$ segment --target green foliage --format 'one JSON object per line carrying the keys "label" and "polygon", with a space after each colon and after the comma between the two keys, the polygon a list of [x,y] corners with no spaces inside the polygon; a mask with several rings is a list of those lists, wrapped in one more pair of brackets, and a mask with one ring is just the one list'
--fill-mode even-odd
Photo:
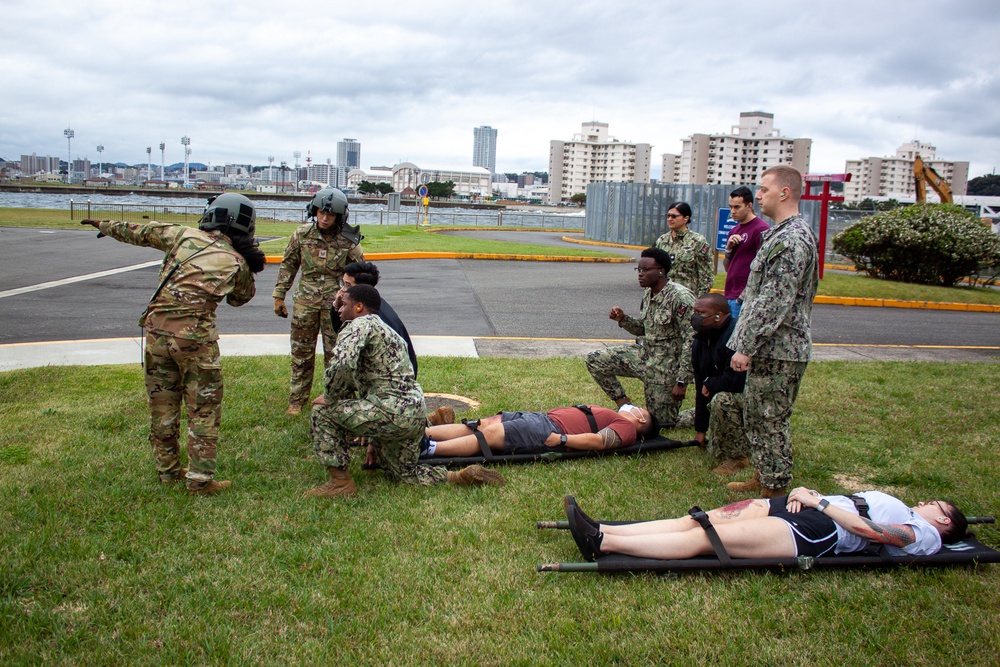
{"label": "green foliage", "polygon": [[376,194],[378,192],[375,184],[366,180],[362,180],[358,185],[357,190],[359,194],[366,195]]}
{"label": "green foliage", "polygon": [[986,175],[974,178],[967,182],[967,195],[972,196],[1000,196],[1000,175],[993,174],[991,175]]}
{"label": "green foliage", "polygon": [[584,206],[586,203],[586,193],[576,193],[570,197],[570,201],[578,206]]}
{"label": "green foliage", "polygon": [[895,199],[890,199],[883,201],[877,201],[870,198],[865,198],[859,202],[848,204],[840,204],[842,209],[850,210],[871,211],[887,211],[904,206],[904,204]]}
{"label": "green foliage", "polygon": [[1000,267],[1000,237],[992,233],[971,214],[960,207],[948,204],[917,204],[861,219],[833,238],[833,247],[836,252],[850,258],[858,270],[877,278],[920,284],[951,286],[967,275],[974,279],[984,272],[991,273],[990,267]]}
{"label": "green foliage", "polygon": [[455,183],[449,180],[450,181],[441,182],[433,181],[425,184],[428,190],[428,196],[434,198],[442,198],[447,199],[453,196],[455,189]]}
{"label": "green foliage", "polygon": [[390,193],[395,192],[391,184],[383,182],[375,184],[375,189],[380,195],[384,196]]}

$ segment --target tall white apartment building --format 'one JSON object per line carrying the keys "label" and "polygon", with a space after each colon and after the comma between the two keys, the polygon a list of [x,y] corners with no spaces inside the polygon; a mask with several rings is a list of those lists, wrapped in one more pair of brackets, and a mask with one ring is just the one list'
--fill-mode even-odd
{"label": "tall white apartment building", "polygon": [[473,165],[487,169],[491,174],[495,173],[496,157],[496,150],[497,130],[489,126],[474,127]]}
{"label": "tall white apartment building", "polygon": [[[731,128],[731,134],[694,134],[682,141],[682,149],[676,182],[683,184],[734,184],[757,183],[762,173],[768,168],[779,165],[790,165],[804,174],[808,172],[812,139],[783,137],[778,129],[773,127],[774,118],[773,114],[760,111],[740,112],[739,124]],[[665,165],[669,154],[664,154]]]}
{"label": "tall white apartment building", "polygon": [[679,183],[680,174],[681,156],[677,154],[666,153],[662,154],[661,173],[660,183],[667,184]]}
{"label": "tall white apartment building", "polygon": [[361,162],[361,144],[357,139],[345,138],[337,143],[337,166],[344,168],[344,173],[356,168],[360,168]]}
{"label": "tall white apartment building", "polygon": [[[866,198],[889,197],[905,200],[915,200],[916,194],[913,164],[916,156],[920,156],[925,163],[936,171],[950,185],[953,195],[965,195],[967,188],[969,161],[946,161],[936,158],[936,146],[914,140],[899,147],[893,157],[873,157],[847,161],[845,171],[851,173],[851,180],[844,184],[844,196],[847,203],[856,203]],[[933,196],[933,190],[928,187],[928,197]]]}
{"label": "tall white apartment building", "polygon": [[650,176],[651,145],[647,143],[631,143],[619,141],[608,134],[608,124],[595,121],[581,124],[581,133],[574,135],[572,141],[550,140],[549,173],[549,203],[568,201],[574,194],[586,192],[586,185],[595,182],[621,182],[648,183]]}
{"label": "tall white apartment building", "polygon": [[324,183],[332,187],[341,188],[345,187],[347,170],[342,166],[319,163],[315,163],[308,166],[307,171],[307,180],[319,183]]}

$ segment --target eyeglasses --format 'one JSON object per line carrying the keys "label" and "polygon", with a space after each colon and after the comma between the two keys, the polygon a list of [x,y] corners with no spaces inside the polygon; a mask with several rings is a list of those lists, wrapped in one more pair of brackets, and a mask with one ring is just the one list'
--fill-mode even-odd
{"label": "eyeglasses", "polygon": [[659,270],[659,267],[634,267],[634,271],[638,273],[642,273]]}

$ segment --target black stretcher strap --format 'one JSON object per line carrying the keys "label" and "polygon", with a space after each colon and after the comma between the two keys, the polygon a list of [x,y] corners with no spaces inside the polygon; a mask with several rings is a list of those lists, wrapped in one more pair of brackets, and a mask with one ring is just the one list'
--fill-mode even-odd
{"label": "black stretcher strap", "polygon": [[583,412],[586,416],[591,429],[591,433],[595,434],[599,432],[598,425],[590,407],[586,405],[575,405],[574,407]]}
{"label": "black stretcher strap", "polygon": [[[872,556],[878,555],[883,561],[890,561],[890,555],[884,543],[869,540],[867,546],[862,552],[867,555]],[[849,497],[854,503],[860,517],[872,521],[869,512],[869,506],[866,500],[862,496],[853,494]]]}
{"label": "black stretcher strap", "polygon": [[493,453],[487,443],[485,435],[480,430],[476,429],[473,433],[480,447],[483,457],[488,461],[493,461]]}
{"label": "black stretcher strap", "polygon": [[728,567],[732,566],[732,561],[721,540],[715,528],[712,524],[707,514],[699,506],[694,506],[689,511],[689,515],[704,529],[709,540],[719,560],[723,567]]}

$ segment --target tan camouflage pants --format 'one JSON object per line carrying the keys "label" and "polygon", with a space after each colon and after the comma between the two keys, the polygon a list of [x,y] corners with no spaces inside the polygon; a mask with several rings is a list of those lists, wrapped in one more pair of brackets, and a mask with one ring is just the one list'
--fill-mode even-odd
{"label": "tan camouflage pants", "polygon": [[317,336],[322,334],[324,357],[324,368],[328,367],[331,354],[337,340],[337,333],[333,328],[329,307],[301,306],[297,302],[293,304],[291,328],[291,359],[290,404],[305,405],[310,399],[314,376]]}
{"label": "tan camouflage pants", "polygon": [[746,435],[744,427],[744,395],[740,393],[721,392],[714,395],[709,403],[710,423],[707,450],[709,454],[721,460],[734,459],[747,455],[748,448]]}
{"label": "tan camouflage pants", "polygon": [[314,406],[311,415],[311,435],[315,451],[321,464],[327,467],[347,467],[350,461],[348,443],[355,438],[364,437],[374,443],[377,464],[391,481],[419,485],[430,485],[446,482],[446,470],[441,467],[418,464],[419,450],[426,423],[426,408],[423,403],[400,411],[394,407],[376,403],[368,399],[342,400],[326,406]]}
{"label": "tan camouflage pants", "polygon": [[617,401],[626,397],[626,393],[617,377],[633,377],[643,381],[646,407],[656,418],[659,423],[665,425],[673,424],[677,421],[680,404],[673,399],[671,392],[677,375],[676,368],[666,368],[654,373],[649,370],[646,360],[646,353],[643,347],[637,344],[627,344],[597,350],[587,355],[585,362],[588,370],[601,388],[612,400]]}
{"label": "tan camouflage pants", "polygon": [[150,440],[157,472],[162,480],[174,477],[181,467],[179,456],[179,433],[182,400],[186,406],[188,428],[187,445],[189,460],[188,479],[197,482],[211,481],[216,469],[216,451],[223,395],[223,382],[218,344],[214,342],[200,342],[147,332],[145,355],[145,379],[150,415]]}
{"label": "tan camouflage pants", "polygon": [[744,421],[751,463],[759,472],[762,486],[772,489],[779,489],[791,485],[793,456],[791,441],[790,422],[793,406],[808,362],[796,362],[754,357],[751,361],[744,392]]}

